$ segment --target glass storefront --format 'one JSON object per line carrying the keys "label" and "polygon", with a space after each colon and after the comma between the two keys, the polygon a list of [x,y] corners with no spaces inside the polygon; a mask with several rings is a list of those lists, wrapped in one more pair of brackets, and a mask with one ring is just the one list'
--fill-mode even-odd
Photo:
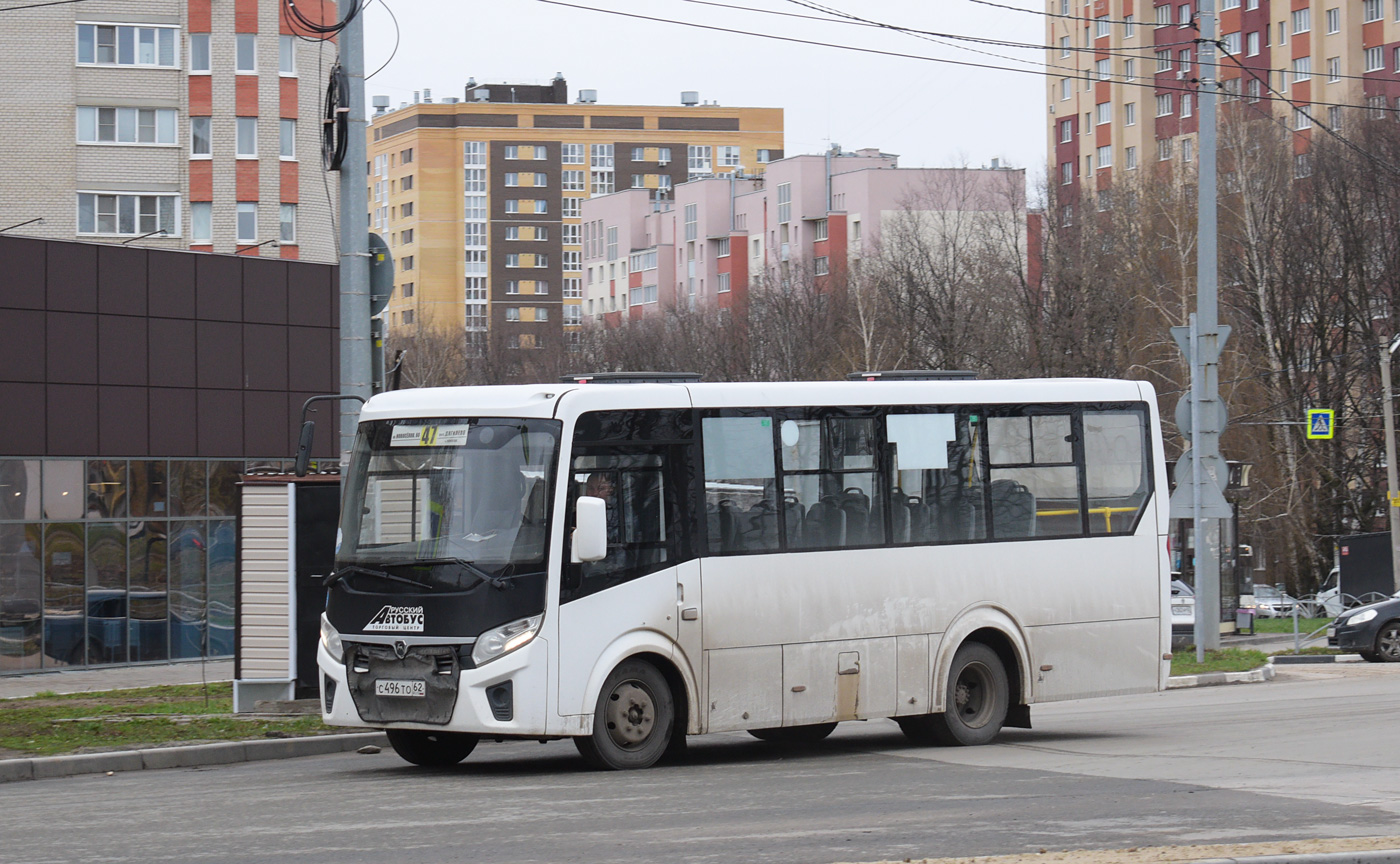
{"label": "glass storefront", "polygon": [[231,656],[234,648],[235,565],[237,484],[242,473],[289,471],[291,465],[280,461],[0,459],[0,674],[73,667]]}

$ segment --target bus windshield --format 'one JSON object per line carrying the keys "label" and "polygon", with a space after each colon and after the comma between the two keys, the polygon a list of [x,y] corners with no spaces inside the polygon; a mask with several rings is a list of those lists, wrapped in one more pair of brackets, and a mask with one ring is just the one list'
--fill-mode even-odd
{"label": "bus windshield", "polygon": [[[362,575],[378,575],[384,583],[423,582],[425,587],[467,588],[469,583],[545,571],[549,496],[553,486],[561,423],[551,420],[500,418],[429,419],[370,421],[361,424],[347,479],[337,550],[337,567]],[[430,583],[446,579],[451,583],[436,587]]]}

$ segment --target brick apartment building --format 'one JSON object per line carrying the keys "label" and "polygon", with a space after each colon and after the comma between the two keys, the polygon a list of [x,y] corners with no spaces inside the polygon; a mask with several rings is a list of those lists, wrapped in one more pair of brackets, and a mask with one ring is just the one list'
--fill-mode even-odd
{"label": "brick apartment building", "polygon": [[[676,186],[672,200],[658,201],[647,191],[633,188],[583,202],[584,317],[613,326],[676,307],[740,310],[763,279],[779,285],[796,275],[793,269],[804,268],[819,288],[835,274],[843,273],[878,248],[882,228],[891,220],[920,212],[1024,211],[1025,171],[1020,169],[931,169],[898,167],[898,157],[872,149],[844,152],[837,148],[828,154],[792,156],[769,163],[763,175],[699,178]],[[1037,226],[1037,215],[1025,220]]]}
{"label": "brick apartment building", "polygon": [[[7,123],[0,139],[11,169],[0,182],[0,227],[12,235],[116,243],[140,242],[144,246],[334,262],[334,183],[323,182],[319,151],[321,100],[336,46],[298,37],[282,13],[282,0],[89,0],[79,3],[5,11],[5,32],[24,36],[7,40],[0,61],[0,86],[7,108]],[[334,1],[305,0],[297,6],[308,16],[334,21]]]}
{"label": "brick apartment building", "polygon": [[422,327],[466,334],[477,341],[490,331],[502,334],[507,348],[544,348],[577,328],[582,319],[584,224],[581,205],[589,197],[631,188],[646,196],[665,196],[694,177],[758,171],[783,156],[783,110],[702,104],[692,92],[677,106],[598,105],[595,91],[583,90],[572,104],[563,77],[546,85],[468,84],[463,97],[433,103],[427,90],[422,101],[378,113],[369,125],[369,225],[389,241],[398,268],[395,290],[385,314],[390,333],[411,333]]}

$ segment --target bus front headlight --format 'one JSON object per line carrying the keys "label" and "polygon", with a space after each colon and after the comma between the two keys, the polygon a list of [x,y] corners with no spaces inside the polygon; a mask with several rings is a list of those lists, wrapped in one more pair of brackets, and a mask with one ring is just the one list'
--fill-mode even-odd
{"label": "bus front headlight", "polygon": [[543,619],[541,614],[509,623],[485,632],[477,639],[472,654],[473,661],[478,666],[509,653],[529,643],[537,635]]}
{"label": "bus front headlight", "polygon": [[320,639],[327,652],[339,661],[343,656],[343,644],[339,633],[329,622],[327,615],[323,613],[320,620]]}

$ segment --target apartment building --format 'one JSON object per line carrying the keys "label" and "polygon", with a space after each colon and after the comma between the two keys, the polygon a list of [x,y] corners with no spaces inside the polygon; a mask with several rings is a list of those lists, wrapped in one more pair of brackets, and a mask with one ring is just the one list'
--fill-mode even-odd
{"label": "apartment building", "polygon": [[678,106],[599,105],[595,91],[582,90],[571,104],[566,81],[560,76],[546,85],[468,83],[463,96],[432,103],[429,90],[420,100],[391,111],[382,96],[369,129],[369,225],[389,242],[398,267],[394,292],[385,314],[389,332],[464,332],[475,342],[496,331],[507,348],[539,349],[558,344],[581,323],[584,294],[583,256],[586,245],[605,242],[589,233],[581,208],[586,198],[637,189],[637,200],[669,197],[677,186],[697,177],[759,171],[783,155],[783,112],[774,108],[735,108],[703,103],[689,90]]}
{"label": "apartment building", "polygon": [[[298,36],[281,13],[281,0],[88,0],[4,11],[5,32],[24,35],[7,41],[0,57],[0,86],[7,108],[7,123],[0,139],[11,169],[0,182],[0,229],[11,235],[97,242],[331,262],[336,256],[332,224],[335,183],[325,183],[319,156],[321,98],[336,46]],[[334,20],[335,2],[306,0],[297,6],[309,17]]]}
{"label": "apartment building", "polygon": [[677,307],[741,311],[764,280],[780,285],[796,278],[812,279],[819,291],[879,248],[882,229],[895,220],[936,212],[971,218],[980,213],[1024,213],[1025,172],[1019,169],[931,169],[898,167],[898,157],[872,148],[846,152],[837,147],[825,154],[792,156],[770,163],[762,176],[702,177],[677,186],[671,200],[659,200],[638,189],[592,198],[582,204],[584,227],[584,316],[611,327]]}
{"label": "apartment building", "polygon": [[1048,128],[1052,183],[1104,191],[1115,178],[1154,166],[1190,165],[1196,157],[1198,79],[1207,72],[1220,80],[1224,118],[1243,111],[1269,112],[1296,132],[1295,150],[1304,155],[1316,121],[1341,131],[1350,120],[1346,106],[1375,111],[1400,105],[1400,2],[1323,0],[1217,0],[1219,59],[1213,70],[1198,67],[1197,3],[1096,0],[1082,5],[1065,0],[1050,0],[1047,4]]}

